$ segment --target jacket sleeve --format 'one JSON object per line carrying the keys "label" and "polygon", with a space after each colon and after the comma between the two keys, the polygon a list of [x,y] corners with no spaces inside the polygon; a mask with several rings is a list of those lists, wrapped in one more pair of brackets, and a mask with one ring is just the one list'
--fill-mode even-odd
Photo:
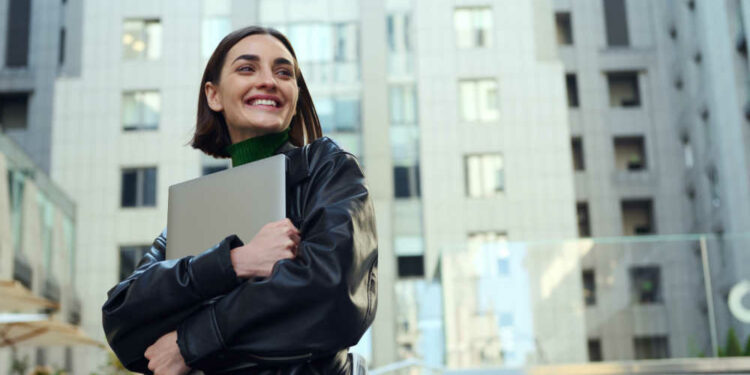
{"label": "jacket sleeve", "polygon": [[180,322],[212,298],[225,294],[241,283],[233,269],[229,255],[231,249],[242,245],[242,241],[235,235],[228,236],[217,245],[196,256],[190,256],[174,260],[165,260],[166,229],[156,238],[148,252],[139,263],[138,268],[127,278],[108,291],[108,298],[102,308],[103,328],[110,346],[123,364],[131,371],[147,372],[147,362],[144,356],[145,349],[155,342],[162,335],[175,329]]}
{"label": "jacket sleeve", "polygon": [[302,204],[301,241],[296,259],[280,261],[275,265],[270,278],[244,283],[225,296],[205,306],[185,320],[178,328],[178,345],[187,364],[192,367],[207,370],[225,357],[225,353],[245,353],[244,358],[292,358],[300,354],[304,358],[315,357],[355,345],[372,322],[376,307],[376,287],[377,245],[374,212],[362,171],[353,155],[340,151],[326,156],[312,172],[307,191],[303,193]]}

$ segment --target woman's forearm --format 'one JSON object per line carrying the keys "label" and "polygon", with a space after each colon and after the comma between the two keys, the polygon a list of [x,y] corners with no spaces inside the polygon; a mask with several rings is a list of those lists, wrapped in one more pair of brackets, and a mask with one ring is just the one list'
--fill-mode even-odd
{"label": "woman's forearm", "polygon": [[125,365],[142,359],[145,349],[165,333],[175,329],[180,322],[210,299],[229,292],[243,281],[237,278],[232,267],[230,256],[231,249],[242,246],[242,242],[235,235],[229,236],[212,248],[195,257],[189,257],[173,260],[163,260],[167,234],[163,233],[155,241],[135,272],[108,292],[108,298],[102,308],[103,327],[108,341],[114,351]]}

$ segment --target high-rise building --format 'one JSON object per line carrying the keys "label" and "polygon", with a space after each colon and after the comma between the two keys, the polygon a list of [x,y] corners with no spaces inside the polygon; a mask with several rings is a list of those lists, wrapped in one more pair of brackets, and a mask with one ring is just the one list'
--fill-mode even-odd
{"label": "high-rise building", "polygon": [[[737,320],[727,307],[727,296],[735,283],[747,277],[747,271],[736,265],[746,264],[746,241],[738,235],[750,231],[750,204],[748,163],[749,135],[746,116],[748,65],[745,43],[748,3],[744,1],[667,1],[607,0],[588,2],[553,0],[559,56],[564,65],[576,191],[576,208],[579,237],[645,236],[605,243],[595,241],[581,258],[581,281],[586,294],[585,313],[589,360],[598,361],[712,355],[716,339],[723,344],[731,326],[744,338],[748,333],[748,325]],[[706,251],[713,286],[709,285],[712,297],[706,297],[702,250]],[[696,236],[674,236],[693,233],[707,234],[703,249]]]}

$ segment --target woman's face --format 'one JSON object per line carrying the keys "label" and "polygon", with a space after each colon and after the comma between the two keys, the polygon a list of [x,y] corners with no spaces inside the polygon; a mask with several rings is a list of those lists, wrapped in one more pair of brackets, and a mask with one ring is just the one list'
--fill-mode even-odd
{"label": "woman's face", "polygon": [[257,34],[246,37],[233,46],[227,53],[218,85],[208,81],[204,88],[209,106],[212,110],[222,113],[226,121],[232,144],[251,138],[267,134],[280,132],[287,128],[295,114],[299,90],[295,75],[294,58],[281,41],[270,35]]}

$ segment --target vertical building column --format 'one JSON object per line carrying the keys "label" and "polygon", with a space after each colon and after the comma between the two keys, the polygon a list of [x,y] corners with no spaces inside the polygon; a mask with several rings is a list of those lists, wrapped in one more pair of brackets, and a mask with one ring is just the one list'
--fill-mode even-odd
{"label": "vertical building column", "polygon": [[377,367],[397,361],[395,331],[396,311],[394,288],[396,279],[395,260],[393,250],[391,227],[393,186],[389,134],[388,130],[387,73],[385,11],[384,2],[360,1],[361,30],[368,30],[360,33],[361,41],[360,57],[361,63],[363,93],[362,108],[362,133],[363,157],[369,189],[375,205],[377,220],[379,255],[378,280],[378,306],[376,318],[372,328],[372,366]]}

